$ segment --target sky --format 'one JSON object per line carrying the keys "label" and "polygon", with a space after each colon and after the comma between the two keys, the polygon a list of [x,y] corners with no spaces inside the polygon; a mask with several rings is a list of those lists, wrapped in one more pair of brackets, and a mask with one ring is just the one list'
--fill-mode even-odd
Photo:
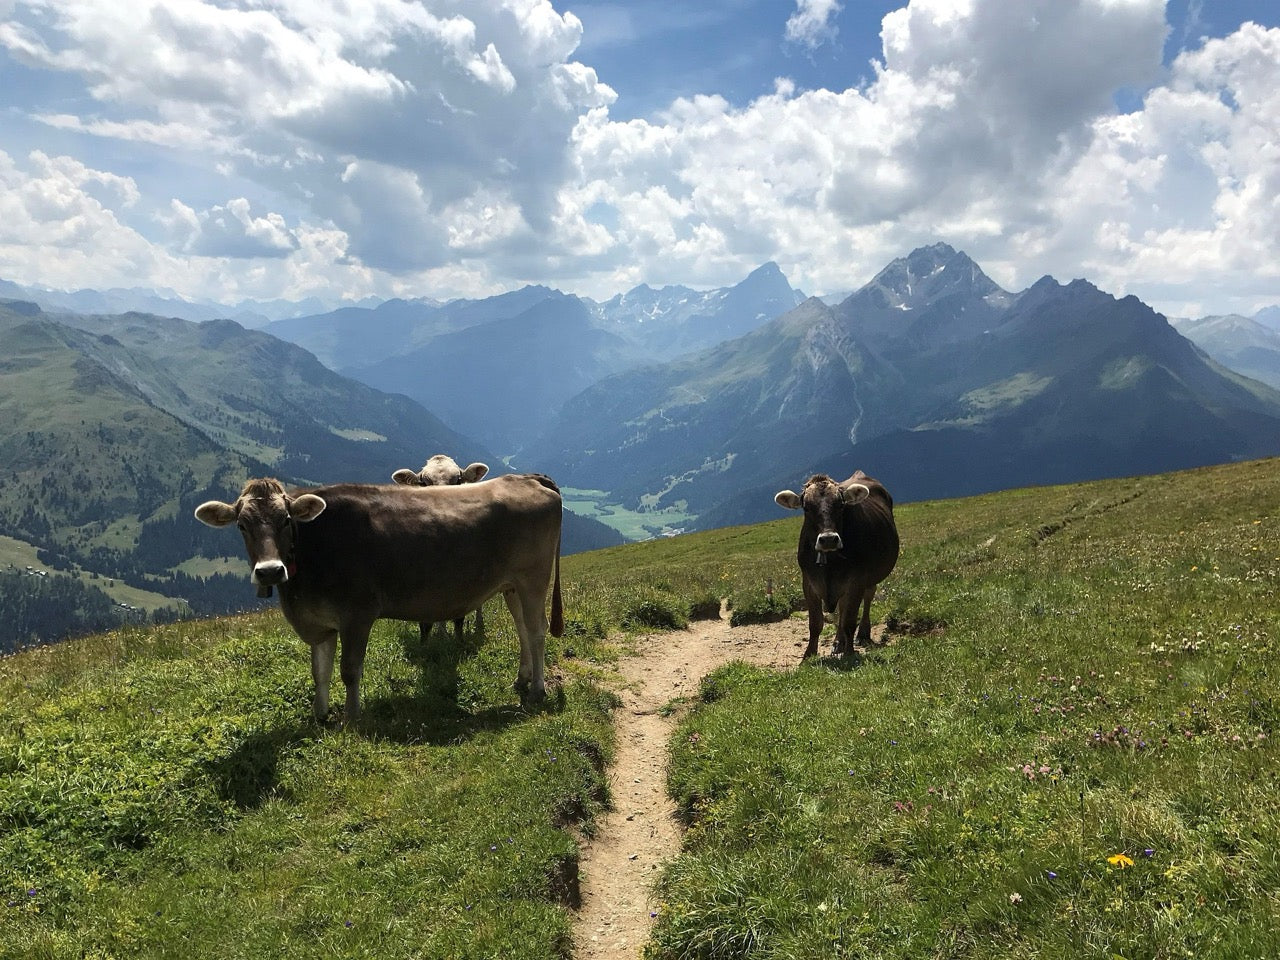
{"label": "sky", "polygon": [[966,252],[1004,288],[1018,292],[1048,273],[1063,282],[1083,276],[1116,296],[1133,294],[1170,316],[1246,313],[1280,302],[1280,3],[1268,0],[462,0],[0,0],[0,279],[55,289],[142,287],[220,303],[319,296],[333,304],[369,297],[482,297],[535,282],[601,300],[639,285],[729,286],[770,260],[804,293],[826,295],[858,289],[894,258],[940,240]]}

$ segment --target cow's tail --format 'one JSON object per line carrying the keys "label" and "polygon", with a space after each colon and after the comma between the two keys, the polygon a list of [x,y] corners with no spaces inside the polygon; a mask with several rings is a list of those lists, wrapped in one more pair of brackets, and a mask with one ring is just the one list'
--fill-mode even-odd
{"label": "cow's tail", "polygon": [[560,563],[560,543],[558,539],[556,557],[549,632],[555,637],[562,637],[564,630],[564,620],[561,590]]}
{"label": "cow's tail", "polygon": [[[564,628],[564,620],[561,589],[560,567],[561,537],[558,537],[555,563],[551,613],[549,631],[552,636],[562,637]],[[554,492],[559,496],[561,492],[554,480],[545,474],[534,473],[527,474],[546,488]]]}

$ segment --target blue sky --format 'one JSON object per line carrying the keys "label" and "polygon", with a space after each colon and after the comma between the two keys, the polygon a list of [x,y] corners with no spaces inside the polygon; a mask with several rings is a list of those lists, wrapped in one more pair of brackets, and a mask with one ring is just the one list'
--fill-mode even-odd
{"label": "blue sky", "polygon": [[769,259],[810,294],[852,290],[912,247],[943,240],[971,254],[1000,284],[1017,291],[1043,275],[1087,277],[1115,295],[1133,293],[1173,316],[1256,310],[1280,298],[1280,3],[1260,0],[706,0],[366,0],[341,6],[293,0],[0,0],[0,278],[61,289],[142,286],[220,302],[317,296],[336,302],[368,296],[480,296],[535,282],[602,299],[641,282],[709,287],[733,283]]}

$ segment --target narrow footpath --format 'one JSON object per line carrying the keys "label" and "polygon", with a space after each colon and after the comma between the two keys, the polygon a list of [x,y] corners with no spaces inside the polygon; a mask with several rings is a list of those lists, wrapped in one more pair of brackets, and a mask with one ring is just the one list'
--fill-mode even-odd
{"label": "narrow footpath", "polygon": [[594,837],[583,843],[579,866],[581,905],[577,918],[574,957],[578,960],[635,960],[641,956],[654,921],[654,884],[663,865],[679,853],[681,830],[665,790],[668,744],[678,717],[662,711],[674,699],[696,697],[701,677],[729,661],[740,660],[768,668],[791,669],[799,663],[808,630],[802,620],[730,628],[727,614],[719,621],[696,621],[688,629],[642,637],[637,642],[636,653],[620,662],[622,707],[616,712],[618,743],[617,758],[608,775],[614,806],[599,820]]}

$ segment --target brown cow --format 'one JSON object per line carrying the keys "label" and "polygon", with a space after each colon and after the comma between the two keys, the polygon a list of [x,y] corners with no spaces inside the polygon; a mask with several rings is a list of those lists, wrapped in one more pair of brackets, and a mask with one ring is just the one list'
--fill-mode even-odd
{"label": "brown cow", "polygon": [[[432,456],[418,472],[403,468],[395,471],[391,477],[394,482],[410,486],[447,486],[481,481],[488,471],[488,465],[475,461],[463,470],[450,456],[438,454]],[[461,643],[464,635],[464,618],[458,618],[453,621],[456,639]],[[484,629],[482,608],[477,608],[475,615],[475,631],[482,634]],[[425,622],[419,625],[421,638],[425,642],[433,625]]]}
{"label": "brown cow", "polygon": [[359,717],[361,677],[370,628],[380,617],[427,623],[458,618],[501,591],[512,615],[520,639],[521,661],[515,686],[525,701],[543,700],[547,590],[552,589],[550,633],[558,637],[564,630],[559,567],[562,508],[558,487],[541,475],[508,475],[485,483],[443,487],[343,484],[289,492],[275,479],[249,480],[234,503],[208,501],[196,509],[196,518],[213,527],[237,524],[243,536],[260,594],[278,586],[283,614],[311,650],[315,716],[322,720],[328,713],[328,693],[337,643],[342,639],[341,674],[346,690],[346,722]]}
{"label": "brown cow", "polygon": [[806,482],[801,496],[787,489],[776,494],[775,501],[786,509],[803,509],[804,515],[797,551],[809,621],[809,641],[803,655],[804,659],[816,654],[825,612],[837,611],[835,653],[848,653],[852,646],[854,626],[861,606],[862,614],[855,639],[864,644],[870,640],[870,609],[877,585],[891,573],[899,555],[899,540],[894,520],[891,496],[879,482],[859,471],[842,484],[817,473]]}

